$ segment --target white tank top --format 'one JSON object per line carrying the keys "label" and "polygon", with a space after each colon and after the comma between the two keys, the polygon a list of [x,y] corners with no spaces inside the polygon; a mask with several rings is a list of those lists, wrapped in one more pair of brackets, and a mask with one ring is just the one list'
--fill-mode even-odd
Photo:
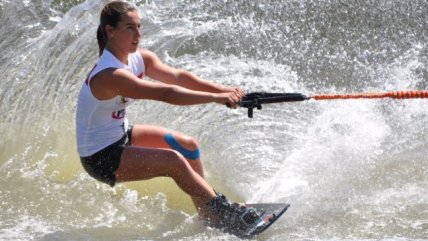
{"label": "white tank top", "polygon": [[96,65],[91,71],[81,87],[78,98],[76,114],[76,135],[78,152],[81,157],[86,157],[92,155],[117,141],[122,138],[128,127],[128,121],[126,117],[126,107],[133,101],[129,98],[119,96],[106,100],[99,100],[94,97],[89,86],[90,80],[99,72],[108,68],[124,69],[128,70],[140,78],[143,78],[145,69],[144,61],[139,51],[128,55],[128,65],[121,62],[109,51],[105,48]]}

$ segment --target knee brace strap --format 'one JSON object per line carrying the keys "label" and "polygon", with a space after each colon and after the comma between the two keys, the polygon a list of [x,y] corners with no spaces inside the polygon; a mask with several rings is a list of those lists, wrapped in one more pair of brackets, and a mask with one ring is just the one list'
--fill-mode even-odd
{"label": "knee brace strap", "polygon": [[186,159],[195,160],[199,159],[200,155],[200,152],[198,148],[197,148],[194,150],[189,150],[180,145],[175,139],[172,134],[169,133],[164,136],[164,138],[165,142],[173,149],[177,151],[183,155]]}

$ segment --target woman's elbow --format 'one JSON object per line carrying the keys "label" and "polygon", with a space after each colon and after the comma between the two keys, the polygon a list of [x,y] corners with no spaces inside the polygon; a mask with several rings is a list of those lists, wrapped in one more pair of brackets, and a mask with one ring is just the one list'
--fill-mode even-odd
{"label": "woman's elbow", "polygon": [[179,100],[181,99],[177,96],[178,90],[178,88],[174,86],[168,86],[157,96],[156,100],[164,102],[170,104],[177,105],[181,105]]}

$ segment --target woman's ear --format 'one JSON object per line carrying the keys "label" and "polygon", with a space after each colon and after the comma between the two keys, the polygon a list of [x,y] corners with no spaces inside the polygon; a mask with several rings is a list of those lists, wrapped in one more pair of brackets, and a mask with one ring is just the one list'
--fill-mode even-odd
{"label": "woman's ear", "polygon": [[113,37],[114,35],[114,29],[111,25],[107,24],[105,27],[105,31],[108,38]]}

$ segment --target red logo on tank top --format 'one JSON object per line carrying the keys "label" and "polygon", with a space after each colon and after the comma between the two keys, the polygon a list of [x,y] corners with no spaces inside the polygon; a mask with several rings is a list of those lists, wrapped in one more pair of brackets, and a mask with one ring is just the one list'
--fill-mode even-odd
{"label": "red logo on tank top", "polygon": [[137,76],[138,78],[143,79],[144,75],[144,72],[141,73],[141,74]]}
{"label": "red logo on tank top", "polygon": [[112,112],[112,118],[115,119],[123,119],[125,116],[126,110],[124,109],[121,110]]}

